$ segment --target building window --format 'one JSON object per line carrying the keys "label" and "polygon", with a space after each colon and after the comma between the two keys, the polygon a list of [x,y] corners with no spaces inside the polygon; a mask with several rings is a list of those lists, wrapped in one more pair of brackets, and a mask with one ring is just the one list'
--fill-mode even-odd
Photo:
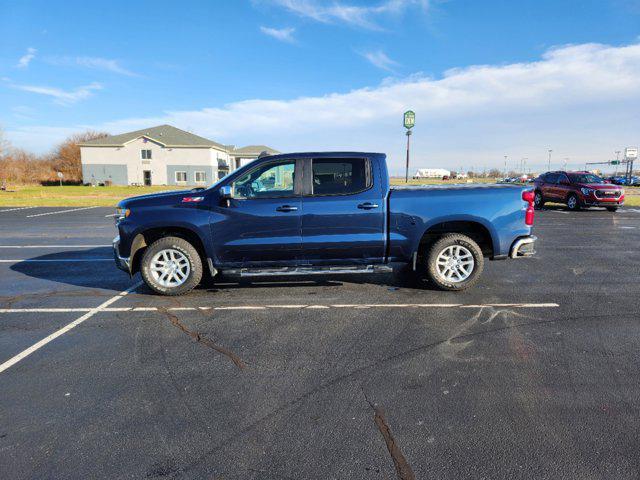
{"label": "building window", "polygon": [[152,150],[148,149],[142,149],[141,152],[141,159],[146,160],[150,160],[152,157]]}
{"label": "building window", "polygon": [[206,181],[206,172],[202,171],[196,171],[195,174],[195,182],[198,183],[205,183]]}
{"label": "building window", "polygon": [[176,171],[175,174],[175,181],[178,183],[186,183],[187,181],[187,172],[185,171]]}

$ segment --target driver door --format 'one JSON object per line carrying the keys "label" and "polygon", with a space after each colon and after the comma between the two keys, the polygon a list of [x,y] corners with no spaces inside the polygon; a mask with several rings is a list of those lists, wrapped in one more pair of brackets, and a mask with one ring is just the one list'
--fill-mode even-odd
{"label": "driver door", "polygon": [[302,205],[301,201],[302,185],[301,180],[302,162],[294,159],[286,159],[262,163],[239,177],[234,178],[230,185],[232,189],[232,198],[225,200],[214,206],[211,224],[216,264],[228,268],[295,265],[298,261],[302,251],[301,218]]}

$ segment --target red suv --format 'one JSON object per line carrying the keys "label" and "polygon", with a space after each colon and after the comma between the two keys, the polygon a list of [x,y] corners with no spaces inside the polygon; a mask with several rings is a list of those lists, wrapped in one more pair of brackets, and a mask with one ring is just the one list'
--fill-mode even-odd
{"label": "red suv", "polygon": [[535,207],[542,207],[545,202],[564,203],[571,210],[577,210],[581,208],[594,206],[605,207],[610,211],[615,212],[624,202],[624,189],[616,185],[608,184],[601,178],[589,172],[572,172],[557,171],[545,173],[536,178],[534,183],[535,189]]}

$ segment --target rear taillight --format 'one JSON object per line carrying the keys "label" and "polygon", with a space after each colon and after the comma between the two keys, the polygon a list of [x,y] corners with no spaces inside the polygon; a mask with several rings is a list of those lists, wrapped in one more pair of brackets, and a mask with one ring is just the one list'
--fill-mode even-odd
{"label": "rear taillight", "polygon": [[534,207],[534,203],[535,195],[533,190],[522,191],[522,199],[528,203],[528,206],[526,210],[525,217],[525,221],[526,225],[531,226],[534,224],[535,212]]}

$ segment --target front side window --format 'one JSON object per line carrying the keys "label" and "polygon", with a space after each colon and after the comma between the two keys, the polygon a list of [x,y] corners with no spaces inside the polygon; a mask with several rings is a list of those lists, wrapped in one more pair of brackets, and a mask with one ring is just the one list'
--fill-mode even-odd
{"label": "front side window", "polygon": [[314,159],[312,165],[313,195],[346,195],[356,193],[365,190],[370,186],[369,163],[364,159],[350,159],[328,158],[326,159]]}
{"label": "front side window", "polygon": [[176,171],[175,174],[175,181],[179,183],[186,183],[187,179],[187,172],[185,171]]}
{"label": "front side window", "polygon": [[195,182],[198,183],[205,183],[206,181],[206,172],[202,171],[196,171],[195,174]]}
{"label": "front side window", "polygon": [[295,160],[266,164],[252,170],[236,180],[232,184],[234,198],[243,198],[247,199],[258,198],[265,198],[285,196],[290,196],[294,194],[294,182]]}
{"label": "front side window", "polygon": [[141,158],[144,160],[150,160],[152,157],[152,150],[148,149],[145,149],[141,150]]}
{"label": "front side window", "polygon": [[587,173],[588,174],[569,174],[569,177],[573,183],[592,184],[597,184],[605,182],[602,178],[596,175]]}

